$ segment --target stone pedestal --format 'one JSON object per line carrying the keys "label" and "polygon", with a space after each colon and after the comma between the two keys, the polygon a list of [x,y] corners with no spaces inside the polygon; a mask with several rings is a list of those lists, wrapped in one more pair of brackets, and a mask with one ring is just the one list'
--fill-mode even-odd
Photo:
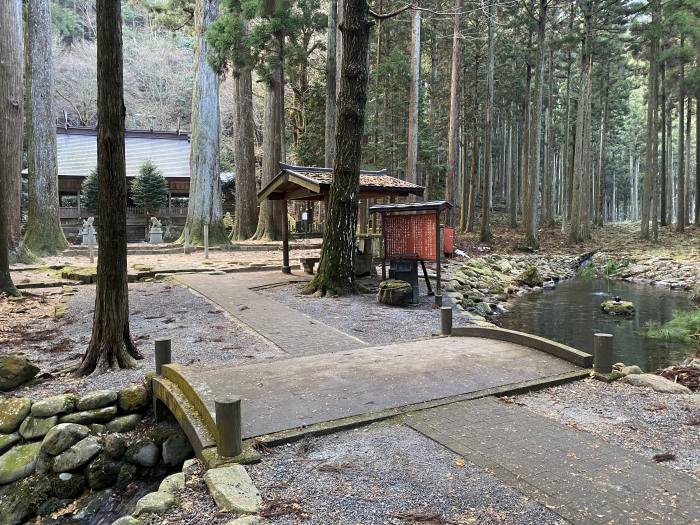
{"label": "stone pedestal", "polygon": [[163,233],[162,228],[151,228],[149,231],[149,243],[163,243]]}

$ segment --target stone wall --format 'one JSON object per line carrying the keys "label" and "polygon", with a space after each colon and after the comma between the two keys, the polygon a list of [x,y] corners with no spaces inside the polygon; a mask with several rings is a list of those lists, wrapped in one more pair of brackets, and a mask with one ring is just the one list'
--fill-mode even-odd
{"label": "stone wall", "polygon": [[169,471],[180,468],[184,460],[193,455],[189,442],[176,424],[142,424],[142,420],[150,418],[151,390],[142,384],[134,384],[118,390],[99,390],[79,397],[71,394],[58,395],[34,401],[20,397],[0,399],[0,525],[14,525],[33,515],[51,513],[65,506],[89,488],[94,493],[113,487],[124,488],[136,479],[162,477]]}

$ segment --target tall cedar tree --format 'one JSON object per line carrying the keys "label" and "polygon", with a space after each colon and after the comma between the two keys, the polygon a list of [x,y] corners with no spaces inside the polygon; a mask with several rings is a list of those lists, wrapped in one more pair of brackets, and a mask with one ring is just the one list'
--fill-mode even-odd
{"label": "tall cedar tree", "polygon": [[95,167],[83,181],[81,185],[80,200],[81,205],[85,210],[93,212],[97,210],[97,205],[99,181],[98,180],[97,170]]}
{"label": "tall cedar tree", "polygon": [[27,131],[26,136],[28,168],[28,220],[23,242],[30,251],[37,255],[48,255],[57,253],[68,246],[59,218],[59,207],[56,132],[54,124],[53,95],[54,91],[52,53],[51,13],[49,0],[33,0],[26,3],[27,41],[26,57],[27,115]]}
{"label": "tall cedar tree", "polygon": [[[208,61],[210,46],[205,37],[207,31],[218,16],[218,0],[197,0],[194,17],[194,54],[195,74],[192,98],[191,149],[190,162],[190,191],[186,224],[189,234],[189,242],[194,245],[204,245],[204,227],[208,226],[209,244],[228,244],[228,237],[223,221],[220,173],[220,150],[219,77]],[[184,232],[178,242],[184,242]]]}
{"label": "tall cedar tree", "polygon": [[12,281],[9,270],[9,259],[8,246],[14,245],[10,224],[14,220],[13,207],[7,204],[14,200],[19,200],[19,195],[14,196],[10,193],[15,187],[12,181],[19,178],[21,167],[22,145],[23,104],[22,31],[22,5],[20,0],[3,0],[0,4],[0,206],[0,293],[19,295]]}
{"label": "tall cedar tree", "polygon": [[91,340],[75,375],[82,376],[135,366],[135,360],[142,358],[135,346],[130,333],[128,301],[126,216],[127,194],[125,151],[125,117],[123,73],[121,3],[110,0],[97,0],[96,7],[97,31],[97,106],[100,117],[98,126],[97,145],[98,179],[99,237],[96,295]]}
{"label": "tall cedar tree", "polygon": [[368,49],[371,24],[368,18],[369,11],[366,0],[345,0],[341,29],[342,33],[343,50],[336,136],[336,153],[333,167],[334,177],[330,192],[330,198],[323,239],[323,246],[318,271],[310,289],[325,294],[345,294],[355,291],[355,281],[353,261],[358,212],[359,184],[368,77]]}

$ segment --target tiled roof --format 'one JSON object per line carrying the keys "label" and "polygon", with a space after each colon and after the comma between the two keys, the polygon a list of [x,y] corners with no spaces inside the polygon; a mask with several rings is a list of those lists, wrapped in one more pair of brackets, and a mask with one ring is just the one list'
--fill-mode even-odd
{"label": "tiled roof", "polygon": [[[397,178],[389,176],[380,172],[360,172],[360,185],[363,189],[378,188],[396,188],[417,189],[419,186]],[[333,177],[333,171],[298,171],[302,175],[315,180],[320,184],[331,184]],[[297,171],[293,169],[289,171]]]}
{"label": "tiled roof", "polygon": [[[142,132],[136,133],[127,132],[125,140],[126,164],[126,177],[136,177],[139,167],[149,159],[159,169],[166,178],[189,178],[190,174],[189,160],[190,156],[190,143],[186,135]],[[96,139],[96,132],[76,132],[70,128],[66,131],[59,127],[57,135],[57,149],[58,171],[59,176],[71,176],[86,177],[97,165]]]}

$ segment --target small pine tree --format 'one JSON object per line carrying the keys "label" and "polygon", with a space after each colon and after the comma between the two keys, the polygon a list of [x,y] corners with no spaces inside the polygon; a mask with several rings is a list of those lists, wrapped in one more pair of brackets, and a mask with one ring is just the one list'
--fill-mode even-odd
{"label": "small pine tree", "polygon": [[98,189],[98,183],[97,170],[95,167],[83,181],[82,184],[80,198],[81,206],[88,210],[95,211],[97,207]]}
{"label": "small pine tree", "polygon": [[139,174],[133,181],[131,185],[132,197],[135,204],[139,207],[145,208],[150,213],[154,213],[167,204],[167,186],[166,179],[152,162],[146,161],[139,169]]}

